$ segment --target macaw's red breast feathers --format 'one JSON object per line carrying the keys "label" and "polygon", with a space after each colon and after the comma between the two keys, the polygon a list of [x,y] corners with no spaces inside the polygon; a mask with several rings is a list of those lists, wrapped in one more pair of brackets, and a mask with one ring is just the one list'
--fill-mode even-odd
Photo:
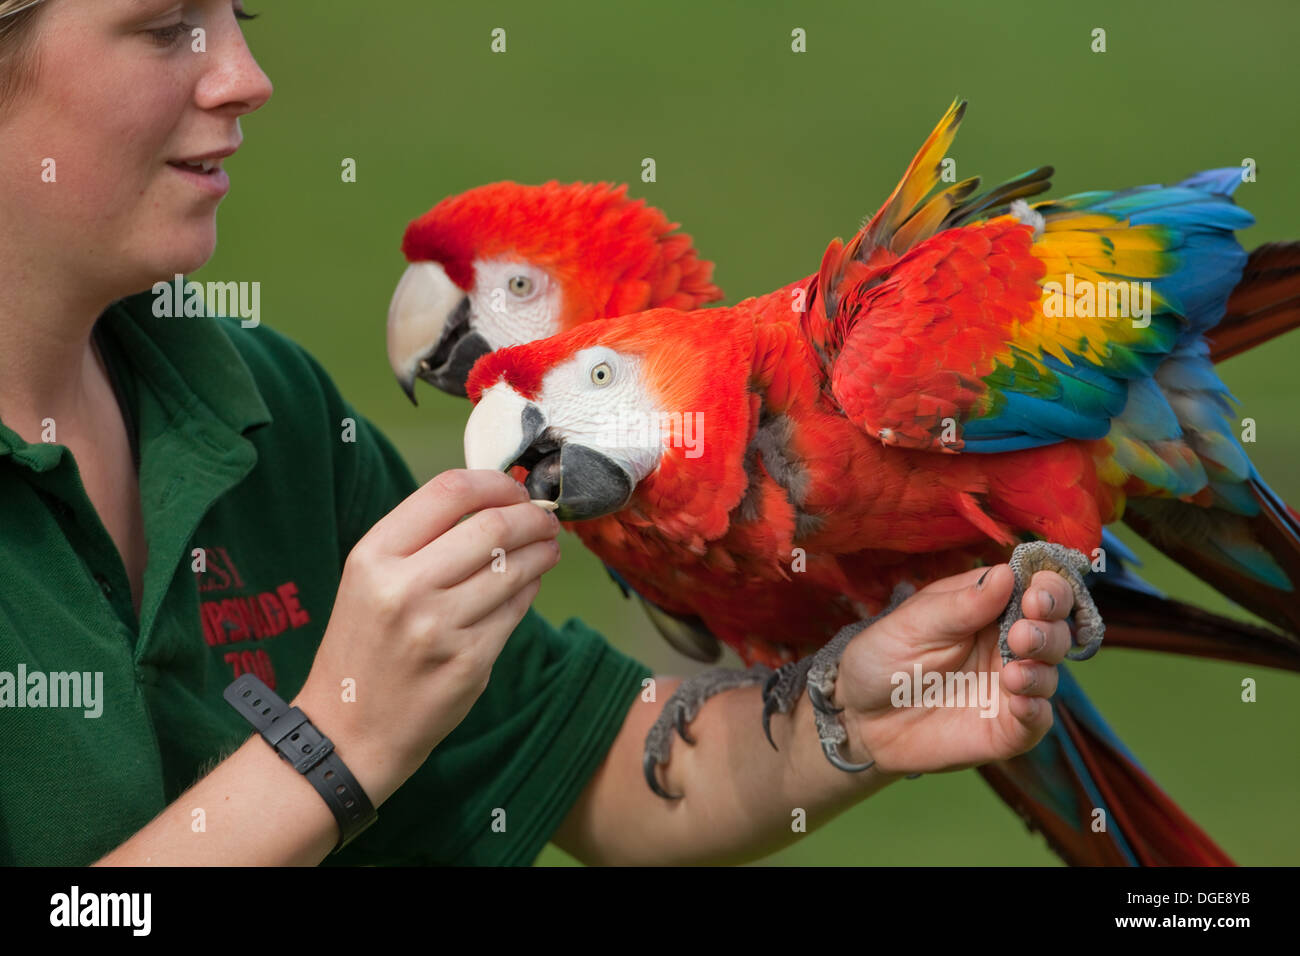
{"label": "macaw's red breast feathers", "polygon": [[523,260],[550,271],[565,290],[564,325],[656,307],[691,309],[722,298],[721,290],[711,282],[713,264],[699,258],[688,235],[674,232],[678,226],[657,209],[627,197],[626,187],[607,184],[562,184],[552,181],[538,187],[500,181],[443,200],[408,226],[401,247],[408,261],[437,261],[456,285],[468,292],[474,285],[474,262],[503,258]]}

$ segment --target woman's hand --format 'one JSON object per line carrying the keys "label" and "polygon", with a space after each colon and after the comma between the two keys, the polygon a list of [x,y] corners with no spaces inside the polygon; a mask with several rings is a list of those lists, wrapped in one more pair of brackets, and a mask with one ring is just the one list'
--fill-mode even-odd
{"label": "woman's hand", "polygon": [[[1066,618],[1072,609],[1073,595],[1067,582],[1054,572],[1037,572],[1021,603],[1025,617],[1011,628],[1008,643],[1019,659],[1003,666],[998,647],[998,623],[1012,591],[1013,576],[1007,564],[985,569],[977,569],[930,584],[853,639],[844,651],[835,690],[835,703],[846,708],[840,716],[850,736],[843,753],[851,762],[875,758],[879,772],[907,774],[956,770],[1018,755],[1034,747],[1052,726],[1049,698],[1057,688],[1056,668],[1072,645]],[[949,675],[973,674],[966,687],[986,689],[986,708],[968,698],[966,706],[924,707],[913,678],[919,663],[922,676],[937,674],[947,688]],[[911,706],[896,706],[904,700],[901,688],[912,691]]]}
{"label": "woman's hand", "polygon": [[[553,514],[530,502],[525,488],[505,474],[480,470],[453,470],[438,475],[396,507],[359,541],[347,558],[332,614],[306,683],[295,702],[333,743],[376,807],[402,784],[465,716],[488,683],[493,663],[539,590],[541,575],[559,562],[558,523]],[[458,525],[461,516],[478,512]]]}

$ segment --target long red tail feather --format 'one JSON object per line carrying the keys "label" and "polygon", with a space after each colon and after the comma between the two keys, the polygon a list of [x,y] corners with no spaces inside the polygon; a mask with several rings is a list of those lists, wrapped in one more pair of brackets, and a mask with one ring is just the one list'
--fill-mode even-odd
{"label": "long red tail feather", "polygon": [[1211,359],[1216,363],[1246,351],[1300,325],[1300,242],[1280,242],[1261,245],[1251,253],[1239,282],[1228,300],[1225,317],[1206,335],[1211,345]]}

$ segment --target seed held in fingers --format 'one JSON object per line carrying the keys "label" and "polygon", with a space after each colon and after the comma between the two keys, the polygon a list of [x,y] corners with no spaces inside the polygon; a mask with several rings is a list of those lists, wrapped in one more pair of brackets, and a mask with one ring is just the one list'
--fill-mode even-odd
{"label": "seed held in fingers", "polygon": [[545,499],[530,499],[531,502],[545,510],[551,512],[555,512],[558,508],[558,502]]}

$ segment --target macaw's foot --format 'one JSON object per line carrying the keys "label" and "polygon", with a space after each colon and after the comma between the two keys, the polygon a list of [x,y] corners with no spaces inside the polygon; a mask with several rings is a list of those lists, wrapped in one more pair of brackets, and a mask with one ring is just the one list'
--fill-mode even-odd
{"label": "macaw's foot", "polygon": [[669,761],[674,732],[692,746],[695,742],[686,729],[704,703],[716,694],[735,688],[766,683],[773,672],[765,666],[757,665],[746,670],[713,668],[683,681],[665,704],[658,718],[647,735],[643,759],[643,769],[646,781],[653,792],[666,799],[679,799],[681,794],[668,794],[658,782],[656,769]]}
{"label": "macaw's foot", "polygon": [[1090,569],[1090,561],[1080,552],[1052,542],[1035,541],[1018,545],[1014,550],[1009,563],[1016,580],[1008,606],[1000,621],[999,647],[1004,665],[1016,657],[1009,647],[1008,638],[1011,627],[1023,617],[1022,598],[1035,573],[1042,570],[1055,571],[1070,584],[1074,597],[1073,609],[1075,648],[1067,654],[1067,659],[1079,661],[1092,657],[1100,647],[1104,636],[1104,626],[1099,612],[1082,579]]}
{"label": "macaw's foot", "polygon": [[814,655],[808,655],[798,660],[784,665],[772,673],[763,687],[763,728],[769,742],[774,750],[778,749],[771,734],[770,719],[773,713],[788,715],[806,686],[808,672],[813,663]]}
{"label": "macaw's foot", "polygon": [[834,638],[813,655],[807,673],[807,691],[814,708],[814,718],[824,753],[833,765],[846,772],[861,772],[873,766],[874,760],[859,764],[849,762],[840,754],[840,747],[847,739],[847,733],[838,717],[842,710],[833,706],[831,702],[840,659],[849,643],[857,634],[890,613],[916,591],[910,583],[900,582],[895,588],[889,604],[875,616],[846,626],[839,631]]}

